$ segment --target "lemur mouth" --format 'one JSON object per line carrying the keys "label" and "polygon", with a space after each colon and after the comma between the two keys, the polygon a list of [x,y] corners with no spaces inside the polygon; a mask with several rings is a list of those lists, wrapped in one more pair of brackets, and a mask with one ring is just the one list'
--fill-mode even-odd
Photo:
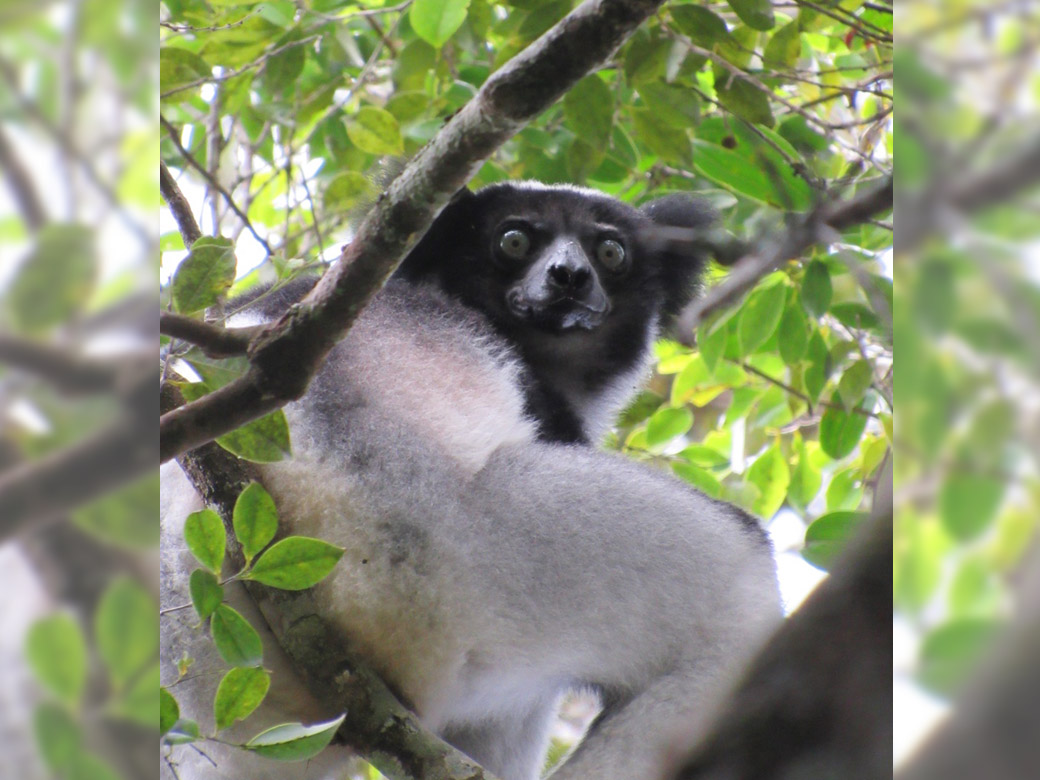
{"label": "lemur mouth", "polygon": [[567,295],[562,295],[550,300],[542,301],[530,301],[518,290],[512,290],[505,296],[509,311],[519,320],[551,333],[562,333],[573,330],[593,330],[601,324],[611,309],[607,298],[593,302],[579,300]]}

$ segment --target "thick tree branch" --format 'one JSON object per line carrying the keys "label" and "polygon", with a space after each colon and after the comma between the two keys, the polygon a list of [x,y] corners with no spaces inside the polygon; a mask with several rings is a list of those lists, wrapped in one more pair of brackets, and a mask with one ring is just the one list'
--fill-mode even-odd
{"label": "thick tree branch", "polygon": [[834,240],[835,232],[864,222],[892,208],[893,196],[893,177],[888,177],[881,182],[850,199],[836,203],[823,203],[788,229],[783,238],[768,250],[746,256],[734,264],[731,271],[722,282],[710,289],[704,297],[691,303],[680,315],[677,325],[680,340],[692,345],[695,329],[707,315],[733,304],[754,287],[758,281],[790,259],[799,256],[812,246]]}
{"label": "thick tree branch", "polygon": [[541,111],[547,108],[589,71],[605,62],[637,26],[660,6],[662,0],[588,0],[491,77],[480,90],[417,155],[378,200],[339,262],[304,301],[258,338],[251,350],[251,367],[246,375],[203,399],[170,412],[160,420],[160,458],[164,462],[301,396],[329,350],[346,332],[367,303],[453,195],[476,173],[483,161]]}

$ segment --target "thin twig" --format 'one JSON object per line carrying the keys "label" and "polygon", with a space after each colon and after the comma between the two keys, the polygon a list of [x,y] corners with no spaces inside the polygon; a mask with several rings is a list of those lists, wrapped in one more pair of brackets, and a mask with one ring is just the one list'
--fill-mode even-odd
{"label": "thin twig", "polygon": [[201,348],[209,357],[222,358],[246,354],[251,340],[261,328],[256,327],[236,328],[224,328],[190,317],[170,312],[161,312],[159,322],[160,334],[185,341]]}
{"label": "thin twig", "polygon": [[167,132],[172,141],[185,160],[218,192],[222,195],[230,208],[239,218],[254,237],[264,248],[268,256],[272,255],[273,251],[265,239],[258,233],[245,213],[238,207],[230,193],[209,173],[181,143],[177,129],[164,117],[160,114],[160,122]]}

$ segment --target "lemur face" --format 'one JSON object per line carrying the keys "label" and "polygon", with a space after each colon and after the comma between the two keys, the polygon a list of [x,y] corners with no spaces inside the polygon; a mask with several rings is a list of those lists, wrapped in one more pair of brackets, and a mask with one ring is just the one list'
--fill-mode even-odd
{"label": "lemur face", "polygon": [[[562,336],[624,325],[629,332],[641,331],[663,311],[672,296],[688,299],[703,263],[703,257],[671,253],[656,229],[661,225],[645,213],[601,193],[581,188],[524,182],[491,185],[475,193],[462,192],[439,217],[434,226],[402,266],[402,275],[414,278],[433,274],[443,288],[489,316],[496,324],[522,343],[526,332]],[[691,198],[684,209],[671,209],[667,224],[693,228],[711,221],[703,206]]]}

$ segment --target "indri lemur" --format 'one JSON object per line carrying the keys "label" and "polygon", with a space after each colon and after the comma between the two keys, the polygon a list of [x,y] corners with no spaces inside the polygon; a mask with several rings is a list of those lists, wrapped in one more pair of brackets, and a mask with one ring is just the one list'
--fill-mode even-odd
{"label": "indri lemur", "polygon": [[[543,766],[549,730],[560,696],[572,688],[598,690],[604,709],[580,744],[552,775],[557,780],[624,780],[651,777],[670,739],[708,709],[731,673],[742,664],[781,613],[769,543],[753,518],[658,471],[586,445],[597,443],[642,379],[660,323],[690,299],[703,259],[680,248],[682,235],[706,226],[710,218],[696,201],[672,196],[637,210],[590,189],[508,182],[456,197],[334,351],[301,400],[287,406],[294,457],[263,468],[263,482],[276,500],[286,532],[321,537],[348,550],[332,574],[315,588],[323,613],[433,730],[504,780],[535,780]],[[197,658],[192,679],[175,688],[182,706],[205,721],[222,665],[191,615],[177,611],[163,616],[165,674],[184,649]],[[164,469],[163,605],[185,603],[191,560],[180,537],[183,516],[201,505],[178,468]],[[282,764],[212,746],[216,767],[186,749],[180,754],[180,777],[332,777],[343,756],[334,746],[305,766]],[[265,636],[265,667],[277,668],[266,704],[239,729],[249,735],[272,723],[327,718],[293,676],[272,637]],[[300,283],[256,300],[244,310],[246,319],[273,319],[306,288]],[[228,586],[237,607],[249,613],[245,595]]]}

